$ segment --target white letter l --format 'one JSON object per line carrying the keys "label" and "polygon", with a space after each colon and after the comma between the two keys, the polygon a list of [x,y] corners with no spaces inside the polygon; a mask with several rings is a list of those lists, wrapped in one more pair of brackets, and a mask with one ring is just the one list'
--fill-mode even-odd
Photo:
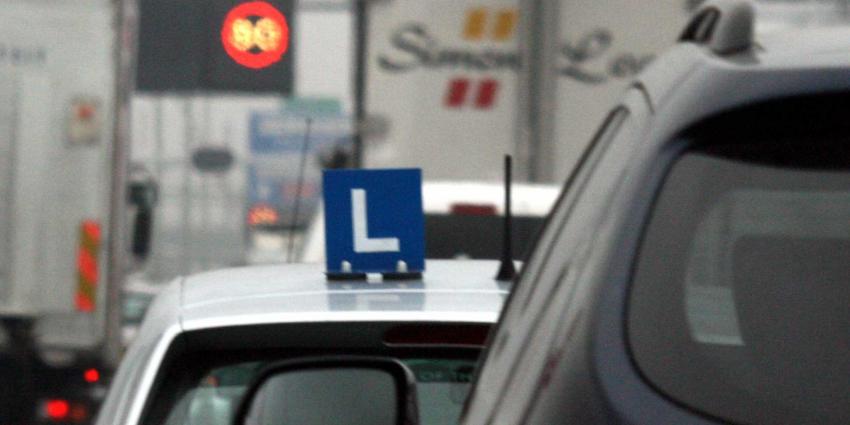
{"label": "white letter l", "polygon": [[400,252],[400,244],[398,238],[369,238],[368,233],[367,198],[367,192],[363,189],[351,189],[353,226],[354,252],[359,253]]}

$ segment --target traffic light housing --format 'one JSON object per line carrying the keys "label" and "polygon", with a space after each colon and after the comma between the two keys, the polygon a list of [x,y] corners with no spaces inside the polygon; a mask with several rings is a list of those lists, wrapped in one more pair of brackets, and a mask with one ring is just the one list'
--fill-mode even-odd
{"label": "traffic light housing", "polygon": [[137,66],[137,90],[148,92],[190,92],[205,91],[228,92],[269,92],[287,95],[292,92],[293,66],[292,42],[294,1],[290,0],[247,1],[243,0],[140,0],[138,68]]}

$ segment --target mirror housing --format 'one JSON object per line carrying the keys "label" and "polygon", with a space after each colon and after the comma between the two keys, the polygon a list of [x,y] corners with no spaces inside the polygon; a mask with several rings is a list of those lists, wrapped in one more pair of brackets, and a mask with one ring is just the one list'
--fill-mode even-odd
{"label": "mirror housing", "polygon": [[400,362],[386,358],[345,356],[298,359],[272,364],[258,374],[243,397],[234,417],[233,425],[261,425],[285,423],[315,425],[418,425],[418,408],[416,400],[415,378],[412,372]]}
{"label": "mirror housing", "polygon": [[158,184],[151,178],[141,180],[131,181],[128,190],[128,202],[137,208],[132,231],[131,251],[136,258],[140,260],[145,260],[149,254],[150,250],[153,228],[153,210],[158,200]]}

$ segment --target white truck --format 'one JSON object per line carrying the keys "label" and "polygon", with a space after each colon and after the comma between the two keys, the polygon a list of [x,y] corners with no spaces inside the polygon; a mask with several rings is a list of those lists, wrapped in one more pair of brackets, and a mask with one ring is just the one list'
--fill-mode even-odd
{"label": "white truck", "polygon": [[365,100],[362,106],[368,119],[389,123],[387,132],[362,140],[365,166],[422,166],[425,179],[470,179],[499,180],[502,154],[515,153],[520,178],[546,182],[563,181],[599,123],[630,81],[656,54],[674,43],[696,0],[596,0],[562,1],[551,12],[556,21],[553,51],[542,73],[533,75],[537,83],[551,78],[550,97],[539,113],[551,116],[544,146],[530,142],[521,112],[527,108],[526,89],[519,79],[531,54],[527,31],[520,30],[536,23],[530,20],[527,9],[546,2],[443,0],[387,0],[366,2]]}
{"label": "white truck", "polygon": [[[84,423],[90,420],[94,386],[118,359],[120,309],[118,291],[123,265],[122,225],[126,206],[126,104],[131,86],[132,30],[132,9],[123,0],[0,0],[0,120],[0,321],[5,342],[0,348],[0,364],[14,371],[20,385],[3,381],[24,404],[15,406],[7,397],[0,401],[0,423],[4,416],[31,418],[52,423],[71,422]],[[143,240],[148,208],[139,208],[142,227],[137,234]],[[26,405],[36,395],[42,403]],[[86,387],[85,395],[73,389]]]}
{"label": "white truck", "polygon": [[[363,165],[370,167],[422,166],[425,179],[455,180],[462,179],[499,180],[501,155],[512,153],[516,158],[518,179],[540,182],[563,182],[600,123],[636,75],[661,52],[674,45],[691,13],[703,0],[541,0],[537,1],[501,0],[480,1],[464,0],[374,0],[366,2],[362,19],[365,24],[365,53],[361,60],[363,88],[362,112],[367,123],[382,123],[386,130],[361,136]],[[754,0],[757,12],[757,29],[760,34],[791,26],[841,25],[850,21],[850,1]]]}

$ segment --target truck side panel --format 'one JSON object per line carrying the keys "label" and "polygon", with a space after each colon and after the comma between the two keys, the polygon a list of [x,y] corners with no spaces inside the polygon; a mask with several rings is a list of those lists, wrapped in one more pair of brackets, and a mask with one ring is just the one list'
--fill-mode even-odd
{"label": "truck side panel", "polygon": [[109,209],[111,130],[115,67],[112,4],[106,0],[86,0],[59,3],[45,0],[0,0],[0,75],[0,96],[9,100],[0,110],[0,169],[0,228],[0,299],[0,315],[14,314],[40,318],[38,333],[42,345],[81,348],[92,347],[101,341],[106,254],[103,245]]}

